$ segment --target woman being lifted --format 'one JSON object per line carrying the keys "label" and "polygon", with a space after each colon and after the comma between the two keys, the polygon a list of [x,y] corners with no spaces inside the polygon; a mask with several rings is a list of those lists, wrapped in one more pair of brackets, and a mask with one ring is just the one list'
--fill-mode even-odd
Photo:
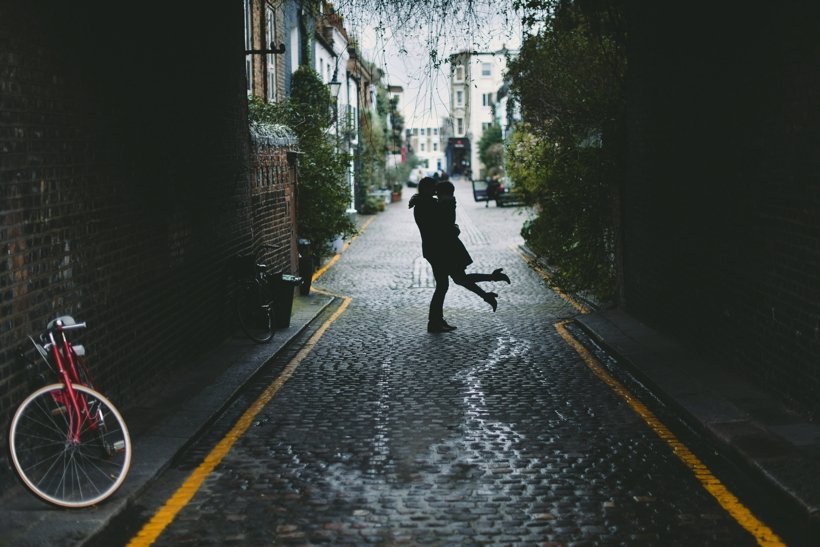
{"label": "woman being lifted", "polygon": [[428,332],[448,332],[456,329],[443,319],[443,304],[449,285],[449,278],[459,285],[475,293],[491,306],[494,312],[497,308],[497,293],[483,291],[476,283],[487,281],[503,281],[510,283],[509,278],[500,267],[490,274],[478,273],[467,274],[464,269],[474,261],[459,238],[460,231],[455,221],[455,201],[453,184],[447,180],[437,184],[434,179],[426,177],[419,182],[419,192],[410,199],[409,207],[414,209],[414,218],[419,229],[422,241],[422,252],[425,259],[430,263],[436,283],[436,287],[430,303],[427,328]]}

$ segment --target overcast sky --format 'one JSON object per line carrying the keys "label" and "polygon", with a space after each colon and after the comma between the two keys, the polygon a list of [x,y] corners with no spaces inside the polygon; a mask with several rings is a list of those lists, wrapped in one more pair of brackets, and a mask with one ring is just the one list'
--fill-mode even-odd
{"label": "overcast sky", "polygon": [[[401,85],[404,89],[401,107],[406,119],[406,126],[438,126],[441,118],[449,115],[448,81],[449,65],[444,61],[436,68],[431,58],[431,50],[437,50],[437,58],[445,61],[450,54],[465,50],[495,51],[501,48],[516,49],[520,46],[521,27],[519,19],[496,15],[483,17],[480,22],[481,28],[476,32],[460,32],[448,23],[446,29],[435,23],[421,23],[415,28],[394,32],[389,28],[378,31],[371,25],[363,25],[353,32],[359,36],[362,51],[366,59],[373,61],[385,70],[387,82],[392,85]],[[438,30],[431,28],[438,25]]]}

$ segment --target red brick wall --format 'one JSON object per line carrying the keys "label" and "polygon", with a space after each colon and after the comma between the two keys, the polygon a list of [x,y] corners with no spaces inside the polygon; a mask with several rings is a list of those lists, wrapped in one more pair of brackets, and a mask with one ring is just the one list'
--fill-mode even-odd
{"label": "red brick wall", "polygon": [[[68,313],[90,325],[79,337],[88,349],[93,375],[104,391],[124,410],[138,402],[141,392],[174,380],[175,368],[188,362],[231,333],[226,294],[226,259],[263,242],[281,246],[268,258],[277,268],[296,273],[293,194],[295,171],[284,150],[269,150],[257,163],[247,126],[241,2],[216,3],[198,11],[187,4],[148,3],[121,5],[96,0],[79,4],[54,1],[12,2],[0,1],[0,365],[0,417],[4,423],[28,389],[26,376],[15,358],[15,348],[27,335],[40,332],[52,317]],[[267,166],[261,186],[256,183],[256,163]],[[5,444],[6,427],[1,428],[0,444]]]}
{"label": "red brick wall", "polygon": [[266,263],[276,271],[296,275],[298,268],[298,251],[296,243],[296,198],[297,166],[295,141],[291,145],[283,144],[274,146],[259,144],[254,147],[251,156],[251,190],[253,214],[254,243],[272,245],[273,249],[265,249]]}

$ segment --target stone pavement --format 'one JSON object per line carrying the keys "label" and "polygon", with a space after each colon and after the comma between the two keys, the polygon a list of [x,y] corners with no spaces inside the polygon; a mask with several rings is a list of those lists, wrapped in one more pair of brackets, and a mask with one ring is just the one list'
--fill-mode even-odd
{"label": "stone pavement", "polygon": [[780,402],[736,373],[712,365],[689,349],[641,323],[621,310],[604,310],[576,317],[575,321],[623,365],[629,367],[663,402],[672,406],[686,422],[710,438],[725,454],[755,473],[781,501],[804,519],[810,534],[820,543],[820,426],[789,410]]}
{"label": "stone pavement", "polygon": [[[444,306],[447,320],[460,327],[456,334],[432,335],[423,332],[432,281],[428,265],[418,257],[418,235],[404,201],[387,207],[319,283],[355,300],[260,417],[251,437],[244,438],[158,544],[211,542],[228,534],[234,544],[255,545],[255,541],[380,543],[593,543],[658,545],[660,538],[678,538],[670,544],[748,544],[752,538],[729,520],[697,482],[681,475],[675,455],[581,365],[575,353],[553,330],[554,320],[571,319],[657,396],[726,451],[759,471],[764,483],[807,515],[816,514],[819,431],[743,381],[711,368],[679,346],[621,312],[607,309],[581,315],[543,284],[519,255],[520,238],[497,240],[515,213],[491,208],[471,209],[461,190],[459,200],[461,235],[477,262],[473,270],[491,270],[501,260],[516,284],[499,286],[499,311],[488,314],[484,302],[453,285]],[[0,513],[1,545],[80,545],[133,502],[245,384],[254,384],[254,373],[333,300],[314,292],[310,298],[296,298],[292,328],[276,334],[273,346],[257,346],[234,338],[157,404],[134,413],[143,418],[132,425],[135,444],[134,467],[121,492],[100,507],[79,511],[57,511],[40,503],[20,487],[4,493]],[[190,412],[163,422],[171,401]]]}
{"label": "stone pavement", "polygon": [[121,489],[99,506],[78,510],[61,510],[39,501],[20,484],[14,483],[0,494],[0,546],[39,546],[79,545],[96,534],[127,507],[130,502],[171,464],[172,460],[225,408],[243,386],[332,302],[334,298],[312,291],[310,296],[295,296],[291,321],[289,328],[277,330],[272,341],[266,344],[255,344],[238,333],[179,373],[176,381],[161,392],[152,393],[143,406],[123,410],[132,437],[133,449],[132,466]]}

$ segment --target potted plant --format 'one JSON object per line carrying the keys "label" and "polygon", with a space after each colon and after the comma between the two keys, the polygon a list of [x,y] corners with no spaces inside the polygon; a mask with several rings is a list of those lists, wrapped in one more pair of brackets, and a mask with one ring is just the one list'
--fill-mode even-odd
{"label": "potted plant", "polygon": [[403,184],[397,182],[392,185],[391,202],[397,202],[401,200]]}

